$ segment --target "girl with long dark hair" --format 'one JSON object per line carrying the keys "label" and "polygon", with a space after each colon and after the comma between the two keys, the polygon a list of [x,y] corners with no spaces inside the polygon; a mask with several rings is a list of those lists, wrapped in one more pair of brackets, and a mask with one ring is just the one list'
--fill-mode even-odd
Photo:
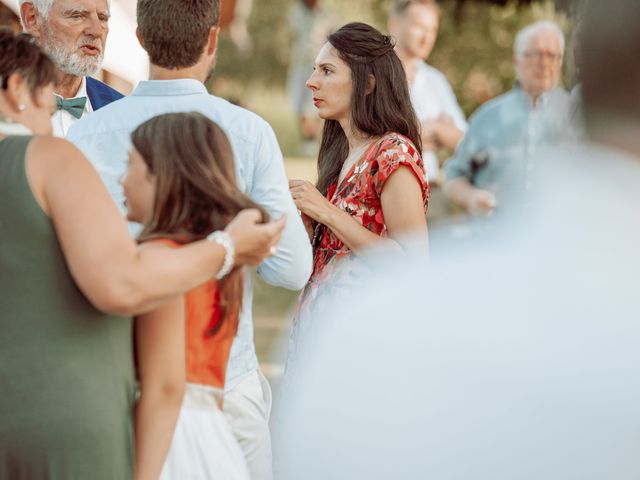
{"label": "girl with long dark hair", "polygon": [[321,299],[330,297],[330,293],[349,294],[358,270],[357,254],[372,247],[384,245],[391,248],[405,249],[418,238],[426,246],[426,209],[429,190],[420,153],[421,143],[418,123],[411,104],[405,74],[390,37],[363,23],[349,23],[330,35],[315,60],[314,71],[306,84],[313,91],[314,103],[325,122],[318,161],[318,180],[316,185],[300,180],[290,180],[290,190],[311,237],[314,250],[314,268],[311,278],[299,300],[288,367],[302,338],[299,334],[308,314],[317,313],[322,306]]}
{"label": "girl with long dark hair", "polygon": [[[141,394],[136,413],[137,479],[158,478],[164,479],[205,478],[248,479],[245,460],[221,410],[226,370],[232,343],[237,331],[243,288],[243,271],[234,268],[217,280],[212,280],[146,314],[136,317],[135,326],[137,367]],[[155,117],[139,126],[132,134],[132,148],[127,172],[122,179],[129,219],[143,224],[144,228],[138,239],[141,243],[164,244],[168,248],[176,248],[208,236],[212,232],[222,229],[241,209],[252,208],[260,211],[263,223],[268,221],[268,213],[237,189],[231,147],[220,127],[199,113],[173,113]],[[186,392],[182,398],[186,370]]]}

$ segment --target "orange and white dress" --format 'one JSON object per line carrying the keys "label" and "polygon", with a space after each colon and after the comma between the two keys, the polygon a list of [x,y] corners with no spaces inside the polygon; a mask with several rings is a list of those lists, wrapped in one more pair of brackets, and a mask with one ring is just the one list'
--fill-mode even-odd
{"label": "orange and white dress", "polygon": [[225,376],[232,343],[238,328],[239,312],[229,316],[221,323],[216,282],[213,280],[185,294],[186,344],[186,369],[187,385],[172,444],[159,480],[203,480],[207,479],[222,480],[249,480],[249,475],[243,454],[221,409],[223,400]]}

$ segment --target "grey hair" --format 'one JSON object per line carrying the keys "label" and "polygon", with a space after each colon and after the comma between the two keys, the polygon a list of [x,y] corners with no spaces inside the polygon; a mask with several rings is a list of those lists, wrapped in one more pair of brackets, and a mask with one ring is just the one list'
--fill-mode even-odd
{"label": "grey hair", "polygon": [[32,3],[42,18],[47,18],[49,11],[55,0],[19,0],[20,7],[21,6],[26,3]]}
{"label": "grey hair", "polygon": [[549,20],[541,20],[528,25],[517,33],[514,42],[514,55],[520,55],[524,52],[532,38],[541,32],[546,31],[554,33],[559,38],[562,53],[564,53],[565,47],[565,37],[563,32],[557,23]]}
{"label": "grey hair", "polygon": [[[19,5],[21,6],[26,3],[30,3],[34,5],[39,14],[42,18],[47,19],[48,17],[49,11],[55,1],[56,0],[19,0]],[[109,4],[112,2],[109,0],[106,2]]]}

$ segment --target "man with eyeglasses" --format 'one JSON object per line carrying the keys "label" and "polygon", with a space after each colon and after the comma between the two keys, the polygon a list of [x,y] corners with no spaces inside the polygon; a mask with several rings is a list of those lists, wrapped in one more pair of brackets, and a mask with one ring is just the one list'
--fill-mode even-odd
{"label": "man with eyeglasses", "polygon": [[535,166],[533,160],[536,147],[551,144],[561,139],[567,125],[569,96],[565,91],[557,86],[560,74],[565,42],[563,32],[556,23],[549,21],[538,21],[526,27],[518,33],[515,39],[513,61],[518,82],[513,89],[481,106],[471,117],[467,133],[459,145],[455,155],[445,166],[446,182],[444,191],[453,202],[463,207],[472,215],[491,215],[498,205],[518,208],[525,197],[525,192],[531,188],[531,177]]}

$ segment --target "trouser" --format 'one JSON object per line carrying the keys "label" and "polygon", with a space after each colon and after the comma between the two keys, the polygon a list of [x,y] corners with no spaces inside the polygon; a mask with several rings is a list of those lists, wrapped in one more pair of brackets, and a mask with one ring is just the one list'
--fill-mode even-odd
{"label": "trouser", "polygon": [[272,400],[271,390],[267,380],[259,369],[243,379],[233,390],[225,392],[223,410],[231,426],[233,432],[244,454],[250,474],[252,480],[273,480],[271,438],[268,424]]}

